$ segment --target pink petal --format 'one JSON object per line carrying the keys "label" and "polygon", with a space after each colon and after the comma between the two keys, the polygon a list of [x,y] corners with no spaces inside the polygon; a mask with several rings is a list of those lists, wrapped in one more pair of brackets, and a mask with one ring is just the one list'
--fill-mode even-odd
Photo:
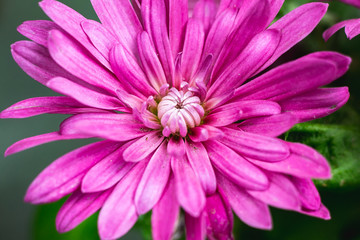
{"label": "pink petal", "polygon": [[170,156],[177,157],[182,157],[185,153],[185,144],[183,139],[182,138],[176,139],[173,136],[168,142],[167,148],[167,152]]}
{"label": "pink petal", "polygon": [[207,150],[213,165],[214,165],[219,172],[239,186],[250,189],[259,190],[263,190],[268,188],[269,183],[266,175],[261,170],[233,151],[229,148],[222,144],[215,141],[208,141],[204,143]]}
{"label": "pink petal", "polygon": [[60,126],[60,132],[65,135],[72,134],[85,134],[91,136],[95,136],[103,138],[110,139],[116,141],[127,141],[135,138],[144,136],[148,130],[140,123],[134,120],[131,114],[104,113],[85,113],[83,114],[79,114],[71,117],[62,122]]}
{"label": "pink petal", "polygon": [[317,26],[321,19],[325,14],[327,10],[328,4],[316,2],[312,3],[308,3],[301,6],[290,12],[270,26],[269,29],[275,29],[279,30],[282,34],[280,42],[277,49],[273,55],[268,61],[267,63],[263,65],[259,72],[271,65],[275,61],[284,53],[307,36]]}
{"label": "pink petal", "polygon": [[51,56],[58,64],[71,73],[88,83],[98,87],[101,89],[105,89],[114,94],[116,89],[121,88],[121,86],[116,78],[108,71],[98,64],[96,60],[91,57],[83,47],[68,36],[56,30],[50,32],[48,41],[49,51]]}
{"label": "pink petal", "polygon": [[123,145],[113,152],[104,158],[96,164],[87,172],[82,180],[81,191],[85,193],[97,192],[106,190],[113,186],[125,176],[135,165],[134,163],[129,163],[124,161],[122,157],[124,150],[128,145],[128,143]]}
{"label": "pink petal", "polygon": [[320,218],[326,220],[330,220],[331,218],[329,210],[322,204],[321,205],[319,209],[315,211],[305,210],[301,210],[299,211],[300,213],[315,217]]}
{"label": "pink petal", "polygon": [[127,147],[123,153],[123,157],[125,161],[130,162],[137,162],[142,160],[148,156],[156,150],[162,142],[163,142],[164,138],[159,132],[155,131],[148,134],[147,134],[140,138],[135,140]]}
{"label": "pink petal", "polygon": [[111,194],[106,201],[101,210],[99,216],[98,220],[98,224],[99,234],[101,239],[115,239],[119,238],[128,232],[133,226],[137,220],[138,216],[136,210],[133,200],[134,194],[143,172],[147,163],[145,162],[140,162],[118,183]]}
{"label": "pink petal", "polygon": [[206,236],[206,224],[205,217],[202,213],[199,217],[194,217],[189,214],[185,213],[185,221],[186,235],[186,239],[189,240],[205,240]]}
{"label": "pink petal", "polygon": [[56,218],[56,227],[58,232],[63,233],[69,231],[73,229],[90,216],[100,209],[112,190],[111,188],[110,190],[102,192],[86,194],[82,193],[79,189],[71,195],[63,205],[59,211]]}
{"label": "pink petal", "polygon": [[151,223],[152,225],[152,236],[154,240],[167,240],[171,238],[175,230],[176,225],[178,220],[180,209],[179,203],[177,202],[175,189],[175,185],[174,181],[172,177],[170,177],[167,185],[160,199],[154,207],[152,211]]}
{"label": "pink petal", "polygon": [[195,73],[198,68],[201,59],[204,42],[205,35],[202,23],[198,21],[190,18],[187,24],[185,37],[184,46],[182,51],[181,62],[181,69],[182,75],[185,79],[189,81]]}
{"label": "pink petal", "polygon": [[142,27],[140,22],[136,15],[134,10],[129,0],[124,0],[120,1],[116,0],[90,0],[100,20],[104,26],[113,31],[110,31],[115,34],[119,41],[127,50],[131,52],[135,55],[137,53],[136,44],[136,38],[138,34],[142,31]]}
{"label": "pink petal", "polygon": [[57,1],[53,0],[42,0],[39,4],[43,11],[58,25],[64,30],[77,40],[83,46],[105,66],[109,69],[109,65],[105,58],[103,57],[91,43],[82,29],[81,24],[82,21],[87,20],[83,16],[67,6]]}
{"label": "pink petal", "polygon": [[360,2],[357,0],[340,0],[340,1],[354,6],[360,8]]}
{"label": "pink petal", "polygon": [[185,157],[180,158],[171,158],[171,164],[172,170],[174,174],[177,194],[178,203],[183,207],[186,212],[194,217],[199,217],[205,205],[205,194],[201,186],[201,184],[191,167],[188,161]]}
{"label": "pink petal", "polygon": [[298,143],[286,143],[289,147],[291,153],[289,157],[281,161],[273,163],[263,161],[259,161],[248,159],[253,163],[261,167],[271,171],[285,173],[304,178],[316,178],[327,179],[331,178],[331,172],[330,167],[328,163],[324,157],[312,148],[302,144]]}
{"label": "pink petal", "polygon": [[342,21],[340,22],[335,24],[325,31],[323,33],[323,37],[325,41],[326,41],[339,30],[345,27],[345,32],[347,36],[350,40],[358,34],[351,34],[350,36],[351,30],[349,29],[356,29],[356,26],[359,25],[359,19],[351,19],[349,20]]}
{"label": "pink petal", "polygon": [[269,22],[265,25],[269,25],[274,19],[277,15],[283,4],[285,0],[269,0],[270,14],[268,21]]}
{"label": "pink petal", "polygon": [[153,0],[142,0],[141,6],[141,10],[144,27],[145,31],[149,34],[150,38],[152,41],[158,54],[162,67],[163,65],[165,75],[167,79],[171,82],[174,69],[174,63],[170,41],[168,35],[166,19],[167,18],[166,9],[165,3],[163,1]]}
{"label": "pink petal", "polygon": [[102,141],[85,146],[68,153],[55,161],[42,171],[31,184],[27,191],[25,198],[25,202],[30,202],[34,204],[46,203],[56,201],[68,194],[76,190],[79,186],[81,181],[87,170],[91,168],[95,164],[113,151],[119,146],[117,143],[106,141]]}
{"label": "pink petal", "polygon": [[324,117],[336,111],[346,103],[350,96],[349,91],[347,87],[329,88],[317,89],[310,92],[287,99],[280,102],[281,107],[283,112],[290,112],[299,119],[299,122],[304,122],[319,118]]}
{"label": "pink petal", "polygon": [[167,83],[167,79],[164,72],[163,68],[154,49],[149,36],[146,32],[142,32],[142,33],[138,35],[138,45],[140,57],[144,69],[149,81],[154,88],[156,90],[159,92],[161,86]]}
{"label": "pink petal", "polygon": [[239,101],[226,104],[216,108],[210,112],[208,116],[204,119],[205,123],[211,126],[217,127],[226,126],[240,120],[256,117],[278,114],[282,111],[280,105],[275,102],[270,101],[258,100],[254,100],[252,101]]}
{"label": "pink petal", "polygon": [[55,29],[57,30],[61,30],[61,29],[58,25],[51,21],[45,20],[34,20],[30,21],[26,21],[20,25],[17,29],[20,33],[34,42],[44,46],[47,47],[47,43],[48,35],[50,31]]}
{"label": "pink petal", "polygon": [[214,171],[209,158],[207,152],[202,143],[198,143],[186,141],[185,144],[187,156],[191,166],[196,176],[199,180],[206,194],[213,194],[216,190],[216,180]]}
{"label": "pink petal", "polygon": [[205,33],[208,33],[209,30],[215,20],[217,9],[217,8],[216,4],[214,0],[198,0],[194,6],[192,18],[195,19],[199,20],[203,23]]}
{"label": "pink petal", "polygon": [[318,210],[319,210],[321,206],[321,201],[319,193],[316,188],[315,184],[313,183],[311,179],[299,178],[295,177],[291,177],[291,179],[290,179],[300,194],[300,198],[303,210],[304,209],[313,211]]}
{"label": "pink petal", "polygon": [[174,58],[180,52],[183,44],[185,32],[186,25],[188,21],[188,0],[169,0],[168,3],[169,11],[168,9],[169,25],[169,36],[170,44],[173,56]]}
{"label": "pink petal", "polygon": [[170,155],[167,154],[167,146],[165,142],[160,145],[160,146],[153,155],[150,160],[141,179],[139,183],[136,191],[134,200],[138,214],[144,214],[153,208],[155,204],[159,201],[167,184],[170,174]]}
{"label": "pink petal", "polygon": [[279,208],[290,210],[300,210],[301,206],[300,195],[293,183],[289,179],[289,178],[281,174],[272,173],[274,174],[267,173],[270,181],[270,185],[269,188],[263,191],[246,191],[251,195],[256,198],[265,203]]}
{"label": "pink petal", "polygon": [[238,126],[242,131],[248,132],[265,136],[272,137],[276,137],[284,133],[292,128],[298,121],[297,117],[290,113],[281,113],[283,114],[270,115],[272,116],[259,117],[246,120],[240,123]]}
{"label": "pink petal", "polygon": [[219,185],[223,191],[232,208],[236,214],[243,222],[252,227],[268,230],[272,228],[272,222],[270,212],[268,206],[264,202],[260,201],[253,197],[242,188],[238,187],[226,179],[220,174],[217,174],[217,178]]}
{"label": "pink petal", "polygon": [[51,89],[62,94],[69,96],[81,103],[90,107],[98,108],[108,110],[119,110],[119,108],[123,108],[123,104],[116,98],[108,95],[103,94],[91,89],[85,87],[71,81],[65,78],[60,77],[56,77],[47,82],[47,86]]}
{"label": "pink petal", "polygon": [[250,133],[234,129],[226,128],[220,128],[224,133],[224,137],[220,141],[241,154],[246,157],[252,157],[259,160],[273,162],[282,160],[289,156],[289,147],[285,143],[278,139]]}
{"label": "pink petal", "polygon": [[52,133],[48,133],[30,137],[28,138],[23,139],[13,144],[9,147],[6,150],[4,154],[5,156],[6,157],[13,154],[41,145],[47,143],[55,141],[72,139],[76,139],[87,138],[87,136],[81,135],[61,135],[57,132],[50,132]]}
{"label": "pink petal", "polygon": [[90,108],[76,101],[69,97],[61,96],[54,96],[52,97],[39,97],[27,99],[14,104],[1,112],[0,114],[0,118],[25,118],[47,113],[67,114],[71,114],[87,112],[105,112],[100,109]]}
{"label": "pink petal", "polygon": [[273,54],[278,45],[281,35],[279,31],[275,30],[266,30],[256,35],[252,39],[245,47],[241,52],[234,60],[231,64],[227,64],[219,77],[215,81],[210,88],[208,92],[207,98],[219,96],[229,93],[233,89],[238,87],[254,74]]}

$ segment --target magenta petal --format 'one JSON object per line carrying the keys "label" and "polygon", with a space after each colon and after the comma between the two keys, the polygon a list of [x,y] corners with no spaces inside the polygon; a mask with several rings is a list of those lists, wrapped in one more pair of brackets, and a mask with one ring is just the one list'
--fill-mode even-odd
{"label": "magenta petal", "polygon": [[267,25],[269,25],[274,19],[278,13],[282,6],[285,0],[269,0],[270,13]]}
{"label": "magenta petal", "polygon": [[340,22],[335,24],[325,31],[323,33],[323,37],[326,42],[332,35],[333,35],[342,28],[346,27],[345,28],[345,32],[347,36],[350,40],[354,37],[360,33],[355,34],[350,30],[356,30],[354,29],[359,28],[358,25],[360,24],[359,19],[351,19],[349,20],[342,21]]}
{"label": "magenta petal", "polygon": [[177,202],[176,195],[175,185],[174,181],[172,177],[170,177],[167,185],[160,199],[154,207],[152,211],[151,223],[152,225],[152,236],[154,240],[167,240],[171,238],[175,230],[176,224],[178,220],[180,209],[179,203]]}
{"label": "magenta petal", "polygon": [[6,149],[5,154],[4,152],[5,157],[28,149],[31,148],[47,143],[55,141],[72,139],[76,139],[87,138],[87,136],[85,135],[61,135],[57,132],[50,132],[52,133],[48,133],[31,137],[23,139],[13,144],[9,147]]}
{"label": "magenta petal", "polygon": [[26,21],[20,25],[17,29],[21,34],[28,38],[36,43],[37,43],[46,47],[47,45],[48,35],[50,31],[55,29],[57,30],[61,30],[61,29],[58,25],[51,21],[45,20],[33,20],[31,21]]}
{"label": "magenta petal", "polygon": [[134,194],[143,172],[147,163],[145,162],[140,162],[117,184],[113,191],[108,198],[102,208],[99,215],[98,222],[99,236],[100,234],[101,239],[115,239],[119,238],[128,232],[133,226],[137,220],[138,216],[136,210],[133,200]]}
{"label": "magenta petal", "polygon": [[272,137],[276,137],[284,133],[292,128],[298,121],[297,117],[290,113],[281,113],[283,114],[278,114],[270,116],[260,117],[249,119],[242,122],[237,126],[243,131],[249,132],[265,136]]}
{"label": "magenta petal", "polygon": [[224,145],[215,141],[208,141],[204,143],[210,157],[212,163],[216,168],[220,172],[225,176],[236,184],[242,187],[250,189],[259,190],[263,190],[268,188],[269,183],[266,175],[261,170],[251,163]]}
{"label": "magenta petal", "polygon": [[91,107],[103,109],[108,110],[119,110],[123,105],[117,98],[97,92],[97,91],[87,88],[69,80],[65,78],[60,77],[56,77],[47,82],[47,86],[51,89],[55,91],[73,98],[74,99],[83,104]]}
{"label": "magenta petal", "polygon": [[204,29],[205,33],[209,33],[208,32],[215,19],[217,10],[216,1],[214,0],[198,0],[194,6],[192,18],[201,21],[204,27]]}
{"label": "magenta petal", "polygon": [[109,69],[109,64],[101,54],[97,50],[91,43],[82,29],[81,24],[82,21],[87,20],[83,16],[67,6],[57,1],[51,0],[42,0],[39,4],[43,11],[59,26],[73,37],[80,43],[94,56],[105,66]]}
{"label": "magenta petal", "polygon": [[76,190],[79,186],[81,181],[87,170],[91,168],[95,164],[116,149],[119,145],[113,142],[106,141],[102,141],[79,148],[59,158],[42,171],[31,184],[27,191],[25,198],[25,201],[35,204],[53,202]]}
{"label": "magenta petal", "polygon": [[223,191],[232,208],[238,217],[245,223],[252,227],[268,230],[272,228],[272,222],[269,208],[265,203],[253,197],[242,188],[238,187],[226,179],[221,174],[217,174],[217,178],[219,185]]}
{"label": "magenta petal", "polygon": [[167,184],[169,178],[170,172],[170,157],[167,153],[167,146],[165,142],[160,145],[151,158],[139,183],[136,191],[134,200],[138,214],[144,214],[150,210],[159,200]]}
{"label": "magenta petal", "polygon": [[86,82],[100,88],[100,89],[104,88],[115,95],[115,90],[122,87],[121,86],[115,76],[101,66],[96,60],[91,57],[83,47],[71,38],[63,33],[56,30],[50,31],[48,45],[50,54],[55,61],[61,66],[68,71]]}
{"label": "magenta petal", "polygon": [[300,210],[301,208],[300,195],[293,183],[289,179],[288,177],[281,174],[272,173],[272,174],[268,173],[269,181],[270,179],[270,184],[269,188],[263,191],[247,191],[249,194],[265,203],[279,208],[290,210]]}
{"label": "magenta petal", "polygon": [[185,220],[186,236],[186,240],[205,240],[206,236],[206,223],[204,214],[202,214],[198,217],[194,217],[186,213],[185,214]]}
{"label": "magenta petal", "polygon": [[227,104],[225,104],[212,110],[209,114],[205,119],[205,123],[211,126],[220,127],[229,125],[237,121],[250,118],[271,115],[280,113],[281,109],[280,105],[275,102],[263,100],[255,100],[251,101],[240,101],[234,102]]}
{"label": "magenta petal", "polygon": [[324,157],[312,148],[302,144],[298,143],[292,143],[286,142],[290,149],[291,154],[285,159],[281,161],[272,163],[268,162],[262,161],[251,160],[253,163],[265,169],[276,172],[285,173],[300,177],[307,178],[314,178],[329,179],[331,176],[331,172],[330,167],[328,163]]}
{"label": "magenta petal", "polygon": [[127,141],[135,138],[140,137],[146,134],[147,130],[144,125],[134,120],[133,116],[130,114],[104,113],[86,113],[82,114],[79,114],[71,117],[62,122],[60,126],[60,132],[65,135],[72,134],[85,134],[91,136],[95,136],[103,138],[110,139],[116,141]]}
{"label": "magenta petal", "polygon": [[315,185],[311,179],[299,178],[295,177],[291,177],[291,180],[297,189],[300,194],[300,198],[302,206],[302,208],[308,210],[313,211],[318,210],[321,206],[321,201],[319,193],[317,190]]}
{"label": "magenta petal", "polygon": [[161,136],[159,132],[155,131],[148,134],[140,138],[133,141],[125,150],[123,154],[123,157],[125,161],[130,162],[137,162],[142,160],[155,151],[163,141],[164,138],[165,137]]}
{"label": "magenta petal", "polygon": [[176,157],[182,157],[185,153],[185,143],[183,139],[183,138],[176,139],[172,138],[168,141],[167,149],[167,153],[171,156]]}
{"label": "magenta petal", "polygon": [[205,209],[205,215],[207,224],[207,235],[210,240],[233,240],[232,232],[233,226],[233,214],[228,202],[218,193],[215,194],[207,198]]}
{"label": "magenta petal", "polygon": [[319,209],[315,211],[307,210],[301,210],[299,211],[300,213],[315,217],[320,218],[326,220],[330,220],[331,218],[329,210],[322,204],[321,205]]}
{"label": "magenta petal", "polygon": [[100,109],[90,108],[84,105],[69,97],[61,96],[54,96],[52,97],[39,97],[27,99],[14,104],[1,112],[0,114],[0,118],[25,118],[47,113],[67,114],[71,114],[87,112],[105,112]]}
{"label": "magenta petal", "polygon": [[71,195],[63,205],[59,211],[56,218],[56,226],[57,230],[61,233],[66,232],[71,230],[77,226],[83,221],[100,209],[112,190],[112,189],[107,191],[95,193],[85,194],[78,190]]}
{"label": "magenta petal", "polygon": [[126,47],[126,49],[134,54],[137,53],[136,46],[136,38],[138,34],[142,31],[142,27],[140,22],[136,15],[134,10],[129,0],[117,1],[119,0],[90,0],[99,18],[104,26],[112,30],[112,31],[116,36],[121,44]]}
{"label": "magenta petal", "polygon": [[289,148],[285,143],[280,140],[275,138],[267,137],[260,135],[229,128],[220,128],[224,133],[224,137],[220,141],[241,154],[246,157],[251,157],[259,160],[271,162],[283,160],[290,155]]}
{"label": "magenta petal", "polygon": [[280,30],[282,34],[280,42],[277,49],[273,55],[268,61],[258,72],[259,72],[271,65],[275,61],[284,53],[307,36],[317,25],[321,19],[325,14],[327,10],[328,4],[316,2],[312,3],[309,3],[302,5],[284,16],[269,27],[269,29],[275,29]]}
{"label": "magenta petal", "polygon": [[124,144],[124,145],[120,147],[116,150],[104,158],[92,167],[86,174],[82,180],[81,191],[85,193],[97,192],[106,190],[113,186],[125,176],[135,165],[135,163],[128,163],[123,160],[122,155],[124,150],[128,144]]}
{"label": "magenta petal", "polygon": [[174,57],[180,52],[181,52],[181,48],[184,40],[185,30],[186,25],[188,22],[188,0],[169,0],[168,3],[169,33],[170,46],[171,46],[172,53]]}
{"label": "magenta petal", "polygon": [[189,142],[186,140],[185,144],[187,156],[191,166],[195,174],[199,180],[206,194],[213,194],[216,190],[216,180],[214,171],[209,158],[207,152],[202,143]]}
{"label": "magenta petal", "polygon": [[205,194],[201,186],[201,184],[191,167],[191,166],[185,156],[181,158],[171,158],[171,165],[175,178],[176,189],[177,193],[177,197],[179,204],[183,207],[186,212],[194,217],[199,217],[205,205]]}
{"label": "magenta petal", "polygon": [[307,93],[296,96],[292,98],[281,101],[280,104],[283,112],[290,112],[299,119],[299,122],[304,122],[319,118],[324,117],[336,111],[346,103],[350,96],[349,91],[347,87],[341,87],[337,88],[327,88],[317,89]]}

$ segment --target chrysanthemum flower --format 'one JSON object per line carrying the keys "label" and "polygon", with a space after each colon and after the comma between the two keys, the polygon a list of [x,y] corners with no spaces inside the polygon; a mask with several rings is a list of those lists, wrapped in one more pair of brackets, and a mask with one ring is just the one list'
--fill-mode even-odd
{"label": "chrysanthemum flower", "polygon": [[57,131],[21,140],[7,149],[6,156],[51,141],[82,138],[100,138],[104,140],[77,149],[57,159],[36,178],[27,191],[25,201],[36,204],[52,202],[71,194],[59,212],[56,221],[58,231],[63,232],[70,230],[99,209],[98,229],[101,239],[114,239],[120,237],[132,228],[139,215],[152,211],[152,230],[154,239],[170,239],[178,222],[181,207],[184,212],[187,239],[203,239],[206,233],[209,239],[232,239],[233,211],[245,224],[262,229],[270,229],[272,225],[269,206],[295,211],[326,219],[330,218],[328,211],[321,203],[320,198],[311,178],[330,178],[330,167],[324,158],[312,148],[299,143],[289,143],[276,137],[290,129],[294,124],[326,116],[341,107],[349,97],[348,88],[320,88],[343,75],[348,69],[350,58],[334,52],[316,52],[264,72],[276,59],[311,32],[326,12],[327,3],[312,3],[301,6],[270,25],[284,0],[223,0],[218,4],[212,0],[199,0],[190,12],[187,0],[144,0],[140,1],[118,0],[91,0],[92,4],[101,22],[88,20],[73,10],[54,0],[44,0],[39,4],[52,21],[27,21],[19,27],[19,32],[33,41],[18,41],[11,48],[15,60],[24,71],[36,80],[64,96],[41,97],[28,99],[15,104],[1,113],[1,118],[24,118],[46,113],[70,114]]}

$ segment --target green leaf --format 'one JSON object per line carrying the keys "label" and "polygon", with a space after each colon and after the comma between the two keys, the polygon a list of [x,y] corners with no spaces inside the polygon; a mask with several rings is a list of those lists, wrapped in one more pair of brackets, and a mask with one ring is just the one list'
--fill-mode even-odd
{"label": "green leaf", "polygon": [[312,147],[325,156],[331,165],[333,178],[329,180],[316,180],[317,185],[325,187],[332,187],[355,186],[360,184],[360,129],[358,125],[360,117],[355,111],[348,107],[333,116],[307,123],[298,124],[285,134],[285,140],[289,141],[302,143]]}

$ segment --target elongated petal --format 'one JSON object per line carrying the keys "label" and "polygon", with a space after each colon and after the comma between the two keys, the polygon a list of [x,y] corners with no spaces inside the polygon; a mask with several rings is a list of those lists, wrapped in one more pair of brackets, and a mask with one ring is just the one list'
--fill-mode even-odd
{"label": "elongated petal", "polygon": [[243,189],[235,185],[231,182],[226,179],[220,174],[216,174],[219,185],[227,197],[229,203],[236,214],[242,221],[252,227],[268,230],[272,228],[272,222],[270,212],[268,206],[263,202],[253,197]]}
{"label": "elongated petal", "polygon": [[312,3],[308,3],[301,6],[292,11],[271,25],[269,29],[275,29],[280,30],[282,34],[280,42],[277,49],[273,55],[268,61],[258,72],[259,72],[271,65],[275,61],[284,53],[307,36],[317,25],[321,19],[325,14],[327,10],[328,4],[316,2]]}
{"label": "elongated petal", "polygon": [[95,164],[113,151],[118,147],[117,143],[106,141],[100,142],[84,146],[69,153],[59,158],[41,172],[32,183],[28,189],[25,197],[25,201],[35,204],[53,202],[76,190],[79,186],[81,181],[87,170],[91,168]]}
{"label": "elongated petal", "polygon": [[111,194],[106,201],[101,210],[99,215],[98,222],[99,234],[102,239],[115,239],[119,238],[128,232],[132,227],[135,223],[138,217],[135,206],[133,202],[133,198],[135,193],[136,188],[139,182],[146,165],[146,162],[140,162],[118,183]]}
{"label": "elongated petal", "polygon": [[190,19],[187,24],[184,45],[182,52],[181,61],[181,69],[182,75],[186,80],[190,80],[197,70],[200,63],[204,41],[205,36],[204,29],[202,23],[194,19]]}
{"label": "elongated petal", "polygon": [[316,188],[315,184],[313,183],[311,179],[300,178],[296,177],[291,177],[291,180],[297,189],[300,194],[300,198],[302,206],[303,209],[316,211],[314,210],[319,210],[321,206],[321,201],[319,193]]}
{"label": "elongated petal", "polygon": [[148,134],[132,142],[125,150],[123,154],[123,157],[125,161],[130,162],[137,162],[142,160],[145,158],[158,148],[162,141],[163,141],[164,137],[159,134],[160,133],[156,131]]}
{"label": "elongated petal", "polygon": [[347,87],[342,87],[340,88],[331,88],[317,89],[313,91],[288,99],[281,101],[280,104],[283,112],[290,112],[298,118],[300,122],[304,122],[319,118],[324,117],[336,111],[344,105],[348,100],[350,95]]}
{"label": "elongated petal", "polygon": [[168,147],[164,141],[156,151],[151,158],[140,181],[136,191],[134,200],[138,214],[143,214],[151,210],[154,205],[158,202],[167,184],[169,178],[170,172],[170,155],[168,154],[166,148]]}
{"label": "elongated petal", "polygon": [[134,10],[129,0],[124,0],[120,1],[114,0],[90,0],[99,18],[103,25],[112,30],[112,31],[116,36],[121,44],[126,47],[126,49],[135,54],[137,53],[136,46],[136,38],[138,34],[142,31],[142,27],[140,22],[136,15]]}
{"label": "elongated petal", "polygon": [[75,83],[65,78],[60,77],[56,77],[47,82],[47,86],[51,89],[55,91],[73,98],[74,99],[83,104],[91,107],[103,109],[108,110],[119,110],[123,105],[117,98],[107,95],[98,92]]}
{"label": "elongated petal", "polygon": [[103,110],[88,107],[84,105],[69,97],[61,96],[55,96],[51,97],[39,97],[27,99],[14,104],[1,112],[0,114],[0,118],[25,118],[47,113],[67,114],[71,114],[87,112],[103,112]]}
{"label": "elongated petal", "polygon": [[198,0],[194,7],[192,18],[195,19],[199,20],[203,23],[205,33],[209,33],[208,32],[215,19],[217,10],[216,1],[212,0]]}
{"label": "elongated petal", "polygon": [[142,0],[141,7],[141,11],[144,25],[144,29],[148,32],[157,52],[166,77],[169,81],[170,84],[174,70],[174,61],[167,30],[166,13],[166,7],[164,1],[152,0]]}
{"label": "elongated petal", "polygon": [[113,152],[100,161],[89,170],[84,177],[82,181],[81,188],[81,192],[86,193],[97,192],[106,190],[112,187],[126,175],[135,165],[134,163],[128,163],[123,160],[122,155],[124,150],[129,144],[124,144]]}
{"label": "elongated petal", "polygon": [[127,141],[135,138],[140,137],[146,134],[147,130],[142,124],[134,120],[134,119],[130,114],[98,113],[86,113],[72,116],[66,120],[61,124],[60,129],[61,134],[84,134],[92,136],[96,136],[109,139],[116,141]]}
{"label": "elongated petal", "polygon": [[186,141],[185,144],[187,156],[191,166],[195,174],[200,181],[203,188],[206,194],[213,194],[216,190],[216,180],[214,171],[209,158],[208,153],[204,147],[202,143],[198,143],[190,142]]}
{"label": "elongated petal", "polygon": [[224,176],[232,181],[236,184],[240,186],[248,189],[261,190],[267,189],[269,183],[267,178],[265,174],[258,168],[233,151],[229,148],[222,144],[215,141],[208,141],[204,143],[204,144],[208,152],[213,165],[215,166],[217,170],[223,174]]}
{"label": "elongated petal", "polygon": [[217,127],[226,126],[240,120],[256,117],[278,114],[282,111],[280,105],[275,102],[270,101],[258,100],[254,100],[252,101],[240,101],[227,104],[221,106],[216,108],[207,116],[205,120],[204,120],[206,124]]}
{"label": "elongated petal", "polygon": [[231,148],[235,150],[244,156],[248,157],[252,157],[259,160],[271,162],[283,160],[290,155],[289,148],[285,143],[278,139],[274,138],[267,137],[238,130],[227,128],[220,128],[224,133],[224,137],[220,141],[224,143]]}
{"label": "elongated petal", "polygon": [[285,0],[269,0],[270,13],[269,16],[268,23],[265,25],[269,25],[274,19],[278,13],[282,6]]}
{"label": "elongated petal", "polygon": [[351,19],[349,20],[342,21],[340,22],[335,24],[325,31],[323,33],[323,37],[325,41],[326,41],[339,30],[345,27],[345,32],[347,36],[350,40],[354,37],[359,34],[359,27],[360,23],[359,19]]}
{"label": "elongated petal", "polygon": [[97,50],[91,43],[82,29],[81,24],[82,21],[87,20],[83,16],[67,6],[57,1],[53,0],[42,0],[39,4],[43,11],[59,26],[73,37],[80,43],[98,60],[105,66],[108,68],[111,68],[106,60]]}
{"label": "elongated petal", "polygon": [[267,99],[275,101],[279,101],[317,88],[333,81],[336,73],[337,69],[334,63],[330,61],[322,60],[310,56],[306,56],[296,60],[282,65],[271,70],[237,89],[235,94],[237,98],[240,98],[244,100],[257,99]]}
{"label": "elongated petal", "polygon": [[17,29],[21,34],[28,38],[36,43],[37,43],[46,47],[47,45],[47,41],[49,32],[54,29],[61,30],[61,29],[58,25],[51,21],[45,20],[34,20],[30,21],[26,21],[20,25]]}
{"label": "elongated petal", "polygon": [[200,182],[196,176],[190,165],[185,157],[180,158],[171,158],[171,164],[172,170],[174,174],[176,187],[177,197],[179,203],[184,209],[187,213],[194,217],[199,217],[205,205],[205,194],[201,186]]}
{"label": "elongated petal", "polygon": [[289,147],[291,152],[290,156],[283,160],[278,162],[272,163],[261,161],[251,160],[252,162],[261,167],[271,171],[285,173],[305,178],[316,178],[327,179],[331,177],[331,172],[330,167],[326,160],[323,156],[313,149],[305,145],[298,143],[286,143]]}
{"label": "elongated petal", "polygon": [[104,88],[115,95],[115,90],[121,87],[119,83],[115,77],[108,71],[99,65],[97,61],[87,54],[86,50],[79,44],[64,34],[56,30],[50,32],[48,43],[49,49],[50,54],[55,61],[61,66],[68,71],[86,82],[91,84],[100,88]]}
{"label": "elongated petal", "polygon": [[59,211],[56,218],[56,226],[57,230],[61,233],[66,232],[71,230],[77,226],[86,219],[100,209],[112,190],[112,189],[102,192],[95,193],[85,194],[78,190],[71,195],[63,205]]}
{"label": "elongated petal", "polygon": [[173,177],[170,177],[167,185],[160,199],[154,207],[152,211],[151,221],[152,227],[152,235],[154,240],[166,240],[170,239],[173,234],[175,230],[176,224],[178,220],[180,209],[180,207],[176,197],[176,192],[175,185]]}
{"label": "elongated petal", "polygon": [[300,197],[299,193],[293,183],[289,179],[289,178],[281,174],[271,174],[267,173],[270,181],[270,185],[268,189],[264,191],[246,191],[254,197],[264,202],[265,203],[279,208],[291,210],[301,210],[301,204]]}
{"label": "elongated petal", "polygon": [[48,133],[35,136],[23,139],[13,144],[9,147],[6,149],[5,154],[4,152],[5,157],[19,152],[22,151],[47,143],[55,141],[72,139],[76,139],[87,138],[87,137],[88,136],[79,134],[77,135],[61,135],[57,132],[50,132],[52,133]]}
{"label": "elongated petal", "polygon": [[308,215],[314,217],[320,218],[326,220],[330,220],[331,218],[329,210],[322,204],[321,205],[319,209],[315,211],[307,210],[301,210],[299,211],[300,213]]}
{"label": "elongated petal", "polygon": [[279,31],[275,30],[267,30],[260,33],[254,37],[234,60],[231,64],[227,64],[219,77],[215,81],[210,88],[208,92],[207,98],[211,98],[211,96],[217,96],[226,94],[234,88],[238,87],[256,72],[273,54],[279,43],[281,35]]}
{"label": "elongated petal", "polygon": [[174,58],[180,51],[181,53],[181,48],[183,44],[185,32],[186,25],[188,21],[188,0],[169,0],[168,3],[169,10],[168,11],[169,17],[168,15],[169,21],[169,37],[172,53]]}
{"label": "elongated petal", "polygon": [[189,214],[185,213],[185,221],[186,235],[186,239],[189,240],[205,240],[206,236],[206,222],[204,214],[202,214],[198,217],[194,217]]}
{"label": "elongated petal", "polygon": [[257,134],[270,137],[276,137],[284,133],[292,128],[298,121],[297,117],[290,113],[281,113],[283,114],[278,114],[270,116],[260,117],[249,119],[242,122],[237,126],[243,131]]}

